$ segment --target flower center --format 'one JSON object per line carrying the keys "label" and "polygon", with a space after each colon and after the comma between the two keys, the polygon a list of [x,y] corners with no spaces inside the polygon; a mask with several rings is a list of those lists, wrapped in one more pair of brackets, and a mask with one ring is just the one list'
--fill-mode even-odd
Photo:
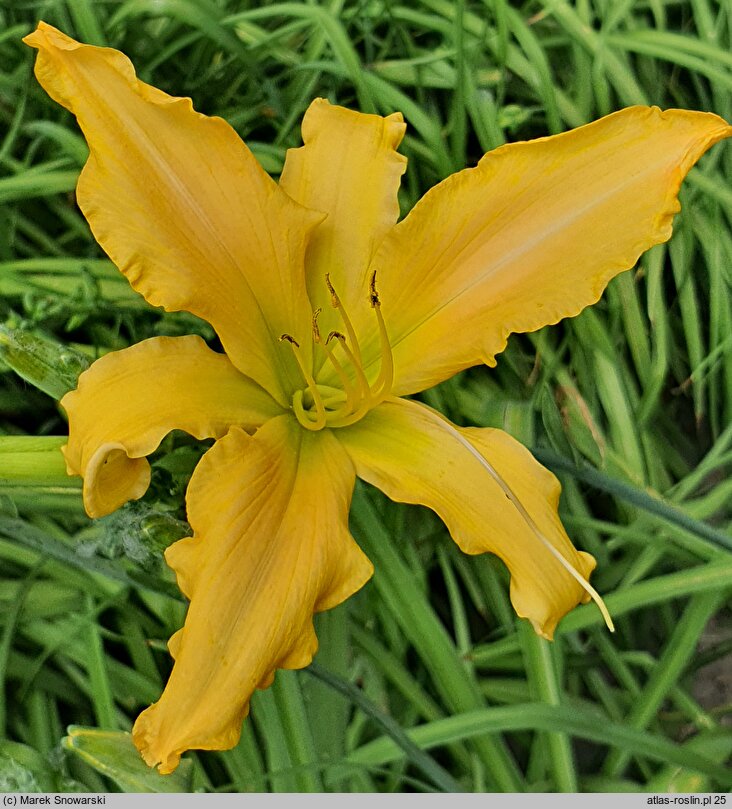
{"label": "flower center", "polygon": [[312,342],[323,351],[334,370],[342,386],[338,388],[317,383],[305,362],[298,342],[288,334],[281,335],[280,339],[290,345],[307,387],[295,391],[292,400],[292,410],[303,428],[315,431],[325,428],[345,427],[358,421],[371,409],[380,403],[390,394],[393,382],[393,360],[387,332],[380,309],[380,301],[376,286],[376,272],[371,275],[369,290],[369,302],[377,320],[380,342],[380,369],[377,379],[370,385],[365,374],[360,346],[350,319],[327,274],[325,281],[331,296],[331,304],[339,313],[345,332],[331,331],[324,341],[318,326],[319,308],[314,312],[312,322]]}

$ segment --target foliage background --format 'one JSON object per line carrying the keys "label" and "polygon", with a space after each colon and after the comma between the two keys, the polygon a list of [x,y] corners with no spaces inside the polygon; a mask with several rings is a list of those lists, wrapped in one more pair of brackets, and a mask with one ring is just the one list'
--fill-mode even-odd
{"label": "foliage background", "polygon": [[[58,450],[67,426],[56,402],[91,358],[153,335],[197,333],[212,341],[211,328],[187,314],[165,314],[146,305],[102,254],[74,203],[73,188],[87,150],[72,118],[47,98],[31,76],[32,54],[19,40],[42,18],[83,41],[117,47],[131,56],[141,78],[230,121],[270,172],[279,172],[287,148],[299,144],[299,120],[315,95],[368,112],[402,111],[410,127],[402,149],[410,161],[400,202],[405,213],[430,186],[504,142],[556,133],[635,102],[707,110],[732,118],[732,8],[727,0],[483,0],[331,0],[327,2],[250,3],[239,0],[5,0],[0,6],[0,318],[0,697],[0,789],[304,791],[392,791],[446,789],[489,791],[700,791],[729,789],[732,628],[728,600],[732,570],[728,472],[732,458],[732,194],[729,184],[732,149],[719,146],[687,179],[672,241],[647,253],[635,269],[617,278],[597,306],[549,330],[512,339],[496,370],[476,368],[422,395],[458,423],[502,427],[527,444],[564,481],[562,516],[575,542],[600,561],[593,580],[616,618],[617,633],[608,634],[594,605],[578,608],[563,622],[554,645],[540,640],[509,609],[505,571],[495,559],[462,557],[429,511],[391,504],[364,486],[356,495],[352,530],[377,566],[373,582],[345,605],[317,619],[321,649],[311,670],[279,673],[274,688],[256,695],[239,746],[230,752],[196,754],[173,778],[161,779],[140,766],[122,731],[159,692],[170,665],[164,641],[182,622],[185,608],[160,557],[161,548],[186,533],[182,492],[203,446],[180,433],[168,437],[155,457],[153,486],[143,501],[95,523],[82,513],[78,482],[65,477]],[[68,725],[96,727],[108,732],[66,731]]]}

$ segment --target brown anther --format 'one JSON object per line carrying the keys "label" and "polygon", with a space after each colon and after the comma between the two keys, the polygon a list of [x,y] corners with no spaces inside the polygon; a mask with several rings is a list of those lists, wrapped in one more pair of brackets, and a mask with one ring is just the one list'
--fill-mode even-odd
{"label": "brown anther", "polygon": [[340,304],[339,298],[330,280],[330,274],[326,272],[325,277],[326,285],[330,293],[331,297],[331,305],[335,308],[339,308]]}
{"label": "brown anther", "polygon": [[326,339],[325,344],[327,345],[334,339],[345,342],[345,336],[341,332],[335,331],[331,331]]}
{"label": "brown anther", "polygon": [[315,343],[321,343],[321,337],[318,324],[318,318],[322,311],[322,308],[318,308],[313,312],[312,323],[312,328],[313,338]]}
{"label": "brown anther", "polygon": [[295,346],[299,348],[300,344],[291,336],[289,334],[283,333],[279,338],[280,341],[286,341]]}
{"label": "brown anther", "polygon": [[371,276],[370,281],[369,288],[370,304],[372,308],[380,306],[380,299],[376,287],[376,271],[374,271]]}

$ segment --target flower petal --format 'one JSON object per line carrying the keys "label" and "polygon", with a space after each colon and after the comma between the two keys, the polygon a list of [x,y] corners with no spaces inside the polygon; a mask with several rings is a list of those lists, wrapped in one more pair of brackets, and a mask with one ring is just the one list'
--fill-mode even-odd
{"label": "flower petal", "polygon": [[372,566],[349,535],[347,521],[355,474],[347,455],[329,432],[305,433],[289,415],[269,421],[252,437],[235,428],[206,454],[193,474],[187,496],[189,519],[195,534],[170,546],[165,557],[177,574],[180,587],[191,600],[184,628],[173,636],[170,648],[177,661],[161,699],[141,714],[132,732],[135,742],[150,767],[158,763],[161,774],[171,772],[187,748],[227,749],[236,744],[253,690],[270,685],[276,668],[300,668],[309,664],[317,648],[311,614],[335,606],[361,587],[372,574]]}
{"label": "flower petal", "polygon": [[[386,237],[371,266],[378,273],[380,297],[393,348],[396,371],[395,393],[404,394],[428,388],[464,368],[483,362],[493,365],[510,332],[527,332],[572,316],[596,301],[611,278],[634,265],[644,250],[671,237],[673,216],[681,209],[676,196],[685,174],[712,144],[732,134],[732,127],[713,114],[635,106],[561,135],[504,146],[484,156],[476,168],[459,172],[432,189]],[[375,363],[379,348],[375,334],[366,353]]]}
{"label": "flower petal", "polygon": [[501,475],[550,544],[585,580],[596,565],[592,555],[576,551],[566,534],[557,513],[560,486],[554,475],[537,463],[527,450],[507,434],[497,429],[458,428],[424,405],[401,399],[391,399],[376,408],[355,425],[335,432],[354,462],[358,476],[376,486],[395,501],[426,505],[438,514],[461,549],[470,555],[489,551],[501,557],[511,573],[510,597],[518,615],[529,619],[538,633],[550,639],[559,620],[579,602],[588,600],[583,589],[539,539],[472,451],[470,446]]}
{"label": "flower petal", "polygon": [[86,509],[91,517],[103,517],[131,499],[137,499],[146,492],[150,479],[150,468],[145,456],[154,451],[164,436],[173,429],[181,429],[199,438],[222,437],[233,424],[252,431],[283,410],[265,391],[238,371],[225,355],[214,352],[197,336],[157,337],[102,357],[80,376],[77,389],[66,394],[60,402],[69,416],[69,442],[63,449],[69,473],[84,477],[83,496]]}
{"label": "flower petal", "polygon": [[303,147],[288,150],[280,184],[290,196],[305,207],[326,213],[327,217],[313,234],[307,251],[307,277],[309,294],[314,306],[323,308],[322,320],[326,332],[332,328],[342,329],[342,325],[331,311],[329,295],[324,278],[327,272],[345,307],[357,315],[359,309],[368,310],[368,267],[373,254],[386,233],[397,221],[399,214],[397,191],[408,160],[396,151],[406,129],[401,112],[384,117],[352,111],[318,98],[311,103],[302,121]]}
{"label": "flower petal", "polygon": [[285,405],[289,403],[289,391],[303,384],[292,354],[277,342],[282,332],[309,332],[311,313],[305,290],[304,257],[309,232],[323,217],[293,202],[268,176],[231,127],[220,118],[209,118],[194,111],[190,99],[175,98],[137,80],[131,62],[119,51],[80,44],[43,22],[25,41],[39,50],[35,74],[49,95],[76,115],[90,147],[90,157],[79,179],[77,200],[97,240],[133,285],[153,305],[192,312],[212,323],[233,363]]}

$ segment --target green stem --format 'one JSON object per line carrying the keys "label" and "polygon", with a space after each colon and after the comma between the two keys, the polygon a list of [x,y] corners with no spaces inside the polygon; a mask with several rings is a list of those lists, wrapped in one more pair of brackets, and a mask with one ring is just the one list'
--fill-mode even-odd
{"label": "green stem", "polygon": [[[547,640],[538,636],[527,622],[520,622],[518,635],[524,658],[527,675],[532,695],[545,703],[559,708],[563,705],[561,684],[557,672],[554,657],[560,647],[551,645]],[[549,768],[557,789],[565,793],[573,793],[578,791],[578,784],[571,744],[571,738],[562,731],[544,733],[548,754]]]}

